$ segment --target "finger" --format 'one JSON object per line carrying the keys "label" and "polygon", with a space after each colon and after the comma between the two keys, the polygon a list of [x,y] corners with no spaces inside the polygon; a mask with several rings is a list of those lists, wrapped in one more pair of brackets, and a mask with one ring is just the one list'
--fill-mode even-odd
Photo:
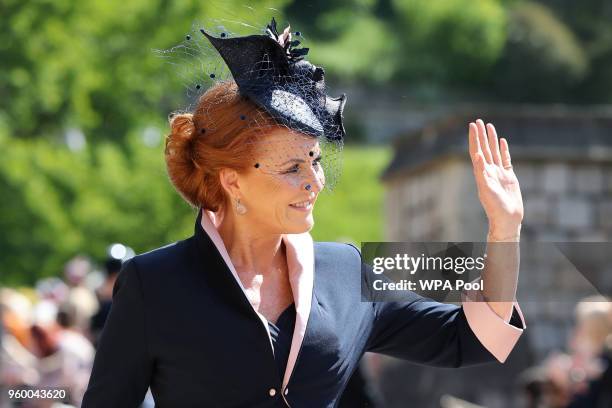
{"label": "finger", "polygon": [[478,139],[478,130],[476,124],[472,122],[469,126],[469,140],[470,156],[475,169],[478,165],[477,160],[480,158],[484,160]]}
{"label": "finger", "polygon": [[502,164],[499,147],[498,138],[495,127],[490,122],[487,126],[487,131],[489,144],[491,151],[493,162],[497,165],[501,166]]}
{"label": "finger", "polygon": [[476,124],[473,122],[469,124],[469,145],[470,155],[473,165],[473,169],[475,173],[481,173],[484,169],[484,157],[481,150],[477,137],[478,130]]}
{"label": "finger", "polygon": [[470,157],[473,159],[480,149],[480,147],[477,138],[477,128],[475,124],[476,123],[471,122],[470,124],[469,122],[469,149]]}
{"label": "finger", "polygon": [[504,168],[508,169],[512,168],[510,152],[509,153],[509,148],[507,140],[505,138],[501,138],[500,143],[501,147],[501,151],[502,165]]}
{"label": "finger", "polygon": [[487,163],[493,163],[487,139],[487,135],[484,123],[480,118],[476,122],[478,129],[478,138],[482,152]]}

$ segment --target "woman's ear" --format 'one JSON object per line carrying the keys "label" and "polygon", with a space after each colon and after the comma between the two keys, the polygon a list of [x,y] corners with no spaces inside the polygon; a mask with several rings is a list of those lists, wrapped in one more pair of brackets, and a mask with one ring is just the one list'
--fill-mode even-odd
{"label": "woman's ear", "polygon": [[225,168],[220,170],[219,175],[219,179],[222,186],[230,198],[240,197],[240,189],[238,173],[232,169]]}

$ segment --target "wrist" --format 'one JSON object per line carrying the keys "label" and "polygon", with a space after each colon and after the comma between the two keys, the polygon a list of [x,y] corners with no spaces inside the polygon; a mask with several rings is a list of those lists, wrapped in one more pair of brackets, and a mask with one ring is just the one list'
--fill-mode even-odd
{"label": "wrist", "polygon": [[514,226],[501,228],[497,228],[493,226],[490,226],[487,236],[487,242],[518,242],[520,239],[520,235],[522,224],[518,223],[520,224]]}

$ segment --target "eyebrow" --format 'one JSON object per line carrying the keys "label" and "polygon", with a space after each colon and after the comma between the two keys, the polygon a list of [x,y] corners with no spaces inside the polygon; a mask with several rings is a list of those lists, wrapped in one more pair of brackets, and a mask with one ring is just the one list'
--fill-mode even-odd
{"label": "eyebrow", "polygon": [[[293,159],[291,159],[281,164],[280,166],[285,166],[286,164],[293,163],[304,163],[305,161],[306,160],[295,158]],[[322,156],[321,152],[319,152],[319,153],[315,159],[314,160],[320,159]]]}

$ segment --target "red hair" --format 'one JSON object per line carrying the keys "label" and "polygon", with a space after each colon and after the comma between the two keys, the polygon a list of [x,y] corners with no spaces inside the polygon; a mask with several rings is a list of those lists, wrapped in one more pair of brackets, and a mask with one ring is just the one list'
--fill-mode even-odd
{"label": "red hair", "polygon": [[216,211],[226,204],[227,197],[219,179],[220,169],[229,168],[243,173],[251,164],[255,146],[254,141],[266,130],[279,126],[270,115],[246,97],[239,94],[235,81],[223,81],[208,89],[199,99],[195,112],[175,114],[170,120],[171,133],[166,137],[165,150],[165,160],[169,177],[175,188],[188,203],[195,207],[202,207],[209,210]]}

